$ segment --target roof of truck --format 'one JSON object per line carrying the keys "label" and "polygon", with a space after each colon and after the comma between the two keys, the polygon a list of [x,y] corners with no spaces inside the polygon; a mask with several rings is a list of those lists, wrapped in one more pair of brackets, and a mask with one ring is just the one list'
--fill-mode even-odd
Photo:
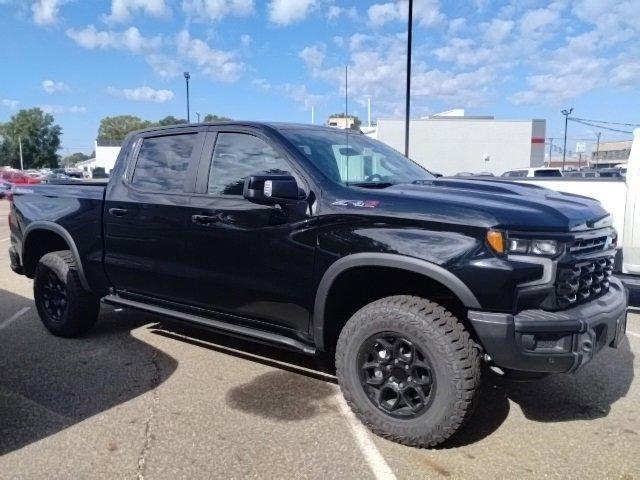
{"label": "roof of truck", "polygon": [[[185,124],[181,124],[166,126],[156,126],[137,131],[138,132],[163,131],[189,127],[212,126],[242,126],[258,128],[269,128],[277,130],[304,129],[333,130],[337,130],[335,127],[331,127],[320,125],[286,122],[270,122],[248,121],[218,121],[214,122],[205,122]],[[358,133],[358,131],[354,131],[354,133]]]}

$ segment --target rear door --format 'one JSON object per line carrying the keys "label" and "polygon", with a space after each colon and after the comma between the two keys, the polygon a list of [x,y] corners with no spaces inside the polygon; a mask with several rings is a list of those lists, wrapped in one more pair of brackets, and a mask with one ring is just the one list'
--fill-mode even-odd
{"label": "rear door", "polygon": [[[193,285],[190,292],[191,303],[205,308],[271,324],[276,326],[306,331],[308,327],[311,301],[311,284],[314,264],[315,240],[310,203],[310,185],[296,165],[279,144],[260,132],[249,129],[224,129],[210,133],[198,176],[197,192],[192,199],[188,249],[192,256]],[[251,203],[243,197],[244,178],[252,174],[286,172],[292,174],[307,198],[294,205],[268,206]]]}
{"label": "rear door", "polygon": [[196,171],[206,133],[203,128],[185,128],[148,133],[137,139],[133,145],[126,171],[120,180],[114,179],[107,188],[104,212],[105,260],[106,273],[117,290],[124,295],[142,295],[175,301],[179,301],[191,286],[186,278],[185,267],[190,258],[186,247],[189,224],[188,215],[190,195],[194,190]]}

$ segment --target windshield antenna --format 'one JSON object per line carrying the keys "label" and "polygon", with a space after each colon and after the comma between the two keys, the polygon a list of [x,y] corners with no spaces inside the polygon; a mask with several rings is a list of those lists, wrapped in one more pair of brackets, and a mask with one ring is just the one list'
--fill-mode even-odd
{"label": "windshield antenna", "polygon": [[345,65],[345,125],[346,147],[347,151],[346,168],[346,184],[348,187],[349,183],[349,136],[348,131],[349,127],[348,104],[348,65]]}

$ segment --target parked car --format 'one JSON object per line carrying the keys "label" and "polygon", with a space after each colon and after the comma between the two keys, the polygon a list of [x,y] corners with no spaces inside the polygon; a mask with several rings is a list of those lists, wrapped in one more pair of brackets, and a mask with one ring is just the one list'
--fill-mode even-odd
{"label": "parked car", "polygon": [[42,181],[38,178],[31,177],[27,175],[20,171],[10,170],[4,170],[0,175],[0,179],[1,179],[13,184],[37,184]]}
{"label": "parked car", "polygon": [[502,177],[518,178],[522,178],[545,177],[562,177],[563,175],[562,171],[558,168],[537,167],[535,168],[522,168],[510,170],[502,174]]}
{"label": "parked car", "polygon": [[311,354],[321,351],[335,353],[336,375],[348,404],[372,431],[409,446],[432,446],[444,442],[464,424],[478,395],[483,362],[509,373],[532,375],[577,372],[604,348],[616,347],[626,332],[627,291],[612,274],[617,237],[609,215],[596,200],[494,179],[437,178],[387,145],[355,132],[306,125],[229,122],[154,128],[128,135],[108,182],[16,187],[10,209],[11,269],[34,279],[34,299],[41,321],[55,336],[76,337],[93,327],[101,302],[150,312]]}
{"label": "parked car", "polygon": [[598,171],[596,170],[581,170],[579,171],[565,171],[563,174],[564,177],[575,178],[596,178],[600,176]]}

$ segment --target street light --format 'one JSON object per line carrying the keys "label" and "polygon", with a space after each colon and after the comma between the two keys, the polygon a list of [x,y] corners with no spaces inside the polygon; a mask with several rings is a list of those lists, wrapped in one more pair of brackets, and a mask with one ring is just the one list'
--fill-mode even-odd
{"label": "street light", "polygon": [[189,96],[189,85],[190,73],[188,72],[184,72],[184,77],[186,81],[186,96],[187,116],[187,120],[189,124],[190,122],[190,117]]}
{"label": "street light", "polygon": [[410,95],[411,73],[411,58],[412,36],[413,14],[413,0],[409,0],[408,5],[408,22],[407,45],[407,57],[406,80],[406,95],[405,118],[405,156],[409,158],[409,136],[410,114]]}
{"label": "street light", "polygon": [[566,149],[567,136],[568,116],[574,111],[573,107],[568,110],[562,110],[561,112],[565,117],[564,143],[563,152],[562,171],[565,171]]}

